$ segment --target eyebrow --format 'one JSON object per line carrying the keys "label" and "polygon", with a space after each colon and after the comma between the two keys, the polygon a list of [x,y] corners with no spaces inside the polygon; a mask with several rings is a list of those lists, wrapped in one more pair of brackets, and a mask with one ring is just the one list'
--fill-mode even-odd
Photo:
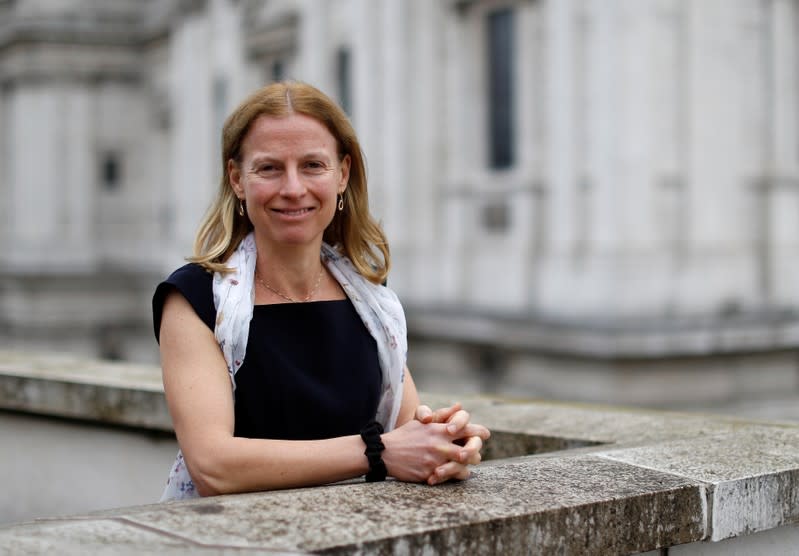
{"label": "eyebrow", "polygon": [[[259,154],[254,156],[251,163],[252,166],[256,166],[268,162],[274,163],[281,162],[280,156],[279,157],[267,153],[263,154]],[[300,156],[298,160],[317,159],[321,159],[328,161],[332,159],[322,150],[312,150]]]}

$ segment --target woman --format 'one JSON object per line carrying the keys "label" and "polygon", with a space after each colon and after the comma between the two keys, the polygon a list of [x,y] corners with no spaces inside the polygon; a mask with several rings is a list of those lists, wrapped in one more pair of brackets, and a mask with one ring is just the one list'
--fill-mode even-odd
{"label": "woman", "polygon": [[457,405],[434,412],[422,405],[405,364],[406,346],[404,313],[395,295],[383,285],[389,269],[389,252],[385,237],[368,212],[365,167],[359,144],[347,117],[327,96],[305,83],[275,83],[256,92],[236,109],[223,127],[223,174],[218,195],[198,232],[191,261],[158,286],[153,301],[155,331],[160,343],[165,393],[181,450],[173,468],[162,500],[323,484],[366,474],[368,480],[382,480],[388,474],[400,480],[433,484],[468,477],[468,465],[479,463],[482,443],[490,435],[486,428],[469,422],[469,415]]}

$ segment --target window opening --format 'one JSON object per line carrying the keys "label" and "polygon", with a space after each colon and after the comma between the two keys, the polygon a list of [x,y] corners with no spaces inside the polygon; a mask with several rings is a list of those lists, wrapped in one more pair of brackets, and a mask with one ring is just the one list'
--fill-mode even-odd
{"label": "window opening", "polygon": [[491,168],[500,169],[512,166],[515,160],[514,123],[514,41],[514,14],[512,9],[508,8],[490,12],[487,18],[488,110],[489,122],[489,161]]}

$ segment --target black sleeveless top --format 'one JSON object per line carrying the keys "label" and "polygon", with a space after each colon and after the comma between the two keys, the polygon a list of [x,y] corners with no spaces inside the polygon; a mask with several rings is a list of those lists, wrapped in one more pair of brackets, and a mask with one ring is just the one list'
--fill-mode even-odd
{"label": "black sleeveless top", "polygon": [[[311,440],[357,434],[363,426],[374,419],[381,390],[382,376],[375,339],[369,334],[349,299],[330,301],[261,305],[254,306],[244,362],[236,374],[234,435],[238,437],[301,440]],[[216,317],[212,291],[212,275],[196,264],[188,264],[177,270],[158,286],[153,298],[154,332],[158,340],[164,301],[170,290],[175,289],[186,298],[204,323],[213,331]]]}

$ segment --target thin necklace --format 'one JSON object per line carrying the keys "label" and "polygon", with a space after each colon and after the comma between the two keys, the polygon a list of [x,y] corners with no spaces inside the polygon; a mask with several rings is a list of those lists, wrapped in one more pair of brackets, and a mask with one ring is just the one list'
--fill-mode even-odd
{"label": "thin necklace", "polygon": [[301,300],[295,299],[285,294],[274,288],[259,277],[256,270],[255,277],[256,279],[261,285],[277,295],[286,300],[293,303],[302,303],[310,301],[317,291],[321,283],[321,280],[324,273],[324,265],[322,267],[313,288],[305,298]]}

